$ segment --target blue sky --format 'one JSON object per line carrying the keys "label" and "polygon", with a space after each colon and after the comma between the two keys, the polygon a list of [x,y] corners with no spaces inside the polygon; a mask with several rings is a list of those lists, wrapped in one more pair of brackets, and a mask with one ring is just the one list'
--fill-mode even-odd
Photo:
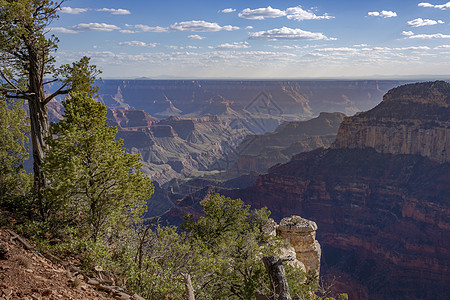
{"label": "blue sky", "polygon": [[72,0],[64,2],[59,18],[50,25],[52,33],[60,38],[57,62],[68,63],[86,55],[103,71],[102,78],[241,78],[258,79],[287,78],[384,78],[397,76],[450,75],[450,2],[443,0],[433,0],[429,2],[409,0],[386,1],[382,0],[364,1],[345,0],[287,1],[207,1],[169,0],[163,1]]}

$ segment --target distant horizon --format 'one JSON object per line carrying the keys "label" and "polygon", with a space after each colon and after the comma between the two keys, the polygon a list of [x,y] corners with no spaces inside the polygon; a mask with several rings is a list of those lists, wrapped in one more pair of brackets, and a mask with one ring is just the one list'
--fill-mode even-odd
{"label": "distant horizon", "polygon": [[450,81],[450,75],[435,76],[431,75],[427,76],[425,75],[421,76],[412,75],[408,76],[399,76],[397,77],[393,76],[365,77],[347,77],[343,76],[340,78],[332,77],[328,78],[324,77],[310,78],[231,78],[219,77],[215,78],[178,77],[153,77],[155,78],[147,77],[102,77],[101,80],[133,80],[140,81],[138,80],[147,81],[145,80],[152,81],[191,81],[189,80],[202,81],[214,80],[221,81],[437,81],[441,80],[446,81]]}
{"label": "distant horizon", "polygon": [[391,79],[450,78],[450,2],[446,0],[434,0],[430,2],[403,0],[394,1],[378,0],[369,1],[349,0],[340,1],[328,0],[277,1],[269,0],[247,1],[228,0],[222,2],[178,0],[160,2],[104,0],[73,0],[64,3],[59,13],[60,18],[51,23],[47,30],[59,38],[59,49],[56,55],[57,65],[71,63],[85,56],[92,57],[91,62],[103,71],[103,78],[121,78],[184,79],[188,78],[269,80],[286,79],[302,80],[327,79]]}

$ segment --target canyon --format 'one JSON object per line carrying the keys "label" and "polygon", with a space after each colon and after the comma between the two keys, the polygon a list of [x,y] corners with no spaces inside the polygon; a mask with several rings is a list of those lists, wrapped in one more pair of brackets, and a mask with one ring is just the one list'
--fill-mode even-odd
{"label": "canyon", "polygon": [[382,103],[370,111],[345,119],[341,126],[335,143],[330,149],[319,149],[293,156],[290,162],[270,168],[268,174],[260,175],[252,186],[244,189],[221,189],[221,193],[234,198],[240,198],[255,207],[267,206],[276,220],[295,213],[318,224],[317,238],[322,247],[322,273],[325,277],[336,276],[335,290],[348,292],[351,299],[447,299],[450,282],[450,197],[450,165],[445,157],[448,147],[450,84],[445,82],[429,82],[402,86],[387,92]]}
{"label": "canyon", "polygon": [[206,80],[105,80],[97,83],[99,87],[99,99],[112,109],[142,110],[156,118],[163,119],[171,116],[188,117],[201,117],[207,115],[216,115],[225,123],[233,128],[245,128],[255,134],[263,134],[270,131],[274,131],[284,121],[298,121],[307,120],[317,116],[322,112],[341,112],[347,115],[352,115],[358,112],[370,109],[380,102],[383,96],[388,90],[406,81],[381,80],[341,81],[334,80],[268,81]]}
{"label": "canyon", "polygon": [[[162,218],[178,225],[186,213],[199,216],[200,201],[217,192],[233,198],[239,198],[256,208],[267,206],[276,222],[293,213],[318,223],[317,238],[322,247],[321,273],[324,278],[335,278],[334,292],[347,292],[351,299],[443,299],[447,297],[446,289],[449,285],[450,259],[450,164],[435,153],[446,153],[448,148],[449,109],[450,95],[448,82],[429,82],[402,86],[385,94],[383,102],[371,110],[344,119],[333,146],[294,155],[288,163],[272,166],[267,173],[251,178],[256,181],[250,186],[237,189],[225,184],[212,186],[197,184],[198,189],[178,201]],[[417,143],[418,137],[426,138],[426,142]],[[437,132],[442,133],[437,137],[432,136]]]}
{"label": "canyon", "polygon": [[142,171],[159,185],[163,185],[172,179],[192,175],[199,171],[207,171],[209,166],[232,150],[236,148],[248,133],[245,129],[233,129],[222,123],[218,117],[209,115],[197,118],[183,118],[173,116],[162,120],[152,117],[144,111],[113,109],[109,109],[107,115],[109,125],[118,127],[117,138],[123,139],[124,145],[128,152],[141,155]]}

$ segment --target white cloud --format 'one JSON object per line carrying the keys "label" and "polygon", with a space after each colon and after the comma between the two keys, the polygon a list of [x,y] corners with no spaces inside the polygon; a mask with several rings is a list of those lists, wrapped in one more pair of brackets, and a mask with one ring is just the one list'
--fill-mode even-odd
{"label": "white cloud", "polygon": [[103,8],[101,9],[97,9],[97,11],[109,12],[114,15],[128,15],[132,13],[129,10],[123,9],[104,8]]}
{"label": "white cloud", "polygon": [[76,31],[103,31],[108,32],[121,29],[118,26],[104,23],[80,23],[80,24],[73,26],[72,29]]}
{"label": "white cloud", "polygon": [[437,34],[427,34],[413,35],[408,38],[412,39],[443,39],[450,38],[450,35],[448,35],[440,33],[435,33]]}
{"label": "white cloud", "polygon": [[325,36],[325,35],[321,33],[317,33],[306,31],[299,29],[294,29],[286,27],[282,27],[282,28],[256,32],[254,33],[250,33],[250,39],[259,40],[318,40],[337,40],[334,38],[329,38]]}
{"label": "white cloud", "polygon": [[127,46],[144,47],[150,47],[152,48],[157,46],[159,44],[155,43],[147,43],[140,41],[126,41],[124,42],[119,42],[118,45],[121,46]]}
{"label": "white cloud", "polygon": [[269,46],[275,49],[301,49],[305,48],[297,45],[288,46],[290,45],[285,45],[281,46],[277,45],[271,45]]}
{"label": "white cloud", "polygon": [[368,12],[368,15],[371,16],[387,18],[396,17],[397,15],[397,13],[392,11],[386,11],[384,10],[380,12],[375,11],[371,12]]}
{"label": "white cloud", "polygon": [[79,8],[65,7],[61,7],[59,10],[60,13],[75,14],[79,14],[85,12],[89,10],[88,8]]}
{"label": "white cloud", "polygon": [[214,32],[223,30],[228,31],[237,30],[240,28],[239,27],[228,25],[222,26],[218,25],[220,24],[203,21],[196,21],[194,20],[192,21],[176,22],[169,27],[170,30],[178,31],[182,31],[205,32]]}
{"label": "white cloud", "polygon": [[290,19],[298,21],[307,20],[312,20],[329,19],[333,19],[334,17],[327,14],[321,15],[323,16],[318,16],[311,11],[307,11],[302,9],[301,6],[296,6],[298,7],[293,7],[289,8],[286,10],[287,18]]}
{"label": "white cloud", "polygon": [[444,3],[446,4],[438,5],[434,5],[430,3],[424,2],[418,4],[419,7],[438,8],[438,9],[445,10],[450,8],[450,2]]}
{"label": "white cloud", "polygon": [[438,50],[439,49],[450,49],[450,45],[441,45],[434,48],[434,49]]}
{"label": "white cloud", "polygon": [[166,48],[174,50],[178,50],[193,49],[200,49],[201,47],[189,45],[188,46],[184,46],[168,45],[170,46],[166,46]]}
{"label": "white cloud", "polygon": [[60,33],[71,34],[75,34],[79,32],[75,30],[62,27],[50,27],[52,28],[48,28],[51,33]]}
{"label": "white cloud", "polygon": [[238,30],[241,28],[237,26],[228,25],[226,25],[221,28],[226,31],[231,31]]}
{"label": "white cloud", "polygon": [[237,49],[250,48],[250,45],[249,47],[248,42],[235,42],[233,43],[226,43],[216,46],[215,48],[220,50],[229,49]]}
{"label": "white cloud", "polygon": [[242,11],[239,13],[239,17],[247,19],[256,20],[263,20],[266,18],[276,18],[284,16],[286,16],[286,12],[278,9],[275,9],[270,6],[269,6],[265,8],[261,8],[253,9],[247,8]]}
{"label": "white cloud", "polygon": [[201,40],[205,39],[205,37],[198,35],[190,35],[189,34],[188,39],[192,39]]}
{"label": "white cloud", "polygon": [[416,27],[429,26],[439,24],[443,24],[445,23],[441,20],[435,20],[418,18],[407,22],[408,25],[412,27]]}
{"label": "white cloud", "polygon": [[247,26],[244,28],[249,30],[255,28],[252,26]]}
{"label": "white cloud", "polygon": [[[180,31],[205,32],[214,32],[223,30],[226,31],[231,31],[240,29],[239,27],[230,25],[220,26],[220,24],[203,21],[185,21],[183,22],[177,22],[167,27],[142,25],[143,24],[133,25],[125,24],[126,27],[130,28],[134,28],[139,31],[146,32],[157,32]],[[123,33],[133,33],[136,31],[127,31]],[[198,37],[198,35],[192,35],[192,37]]]}
{"label": "white cloud", "polygon": [[276,9],[269,6],[265,8],[261,8],[253,9],[247,8],[239,13],[239,17],[247,19],[258,20],[263,20],[267,18],[276,18],[285,16],[289,19],[299,21],[308,20],[331,19],[335,17],[325,14],[321,16],[317,16],[314,12],[305,10],[300,6],[290,7],[285,10]]}
{"label": "white cloud", "polygon": [[[146,32],[167,32],[168,30],[168,28],[157,26],[154,27],[140,24],[136,25],[134,25],[134,29],[135,28],[141,31]],[[130,25],[126,26],[128,27],[132,26]]]}
{"label": "white cloud", "polygon": [[136,31],[124,29],[125,30],[121,30],[118,32],[126,34],[131,34],[136,33]]}
{"label": "white cloud", "polygon": [[227,8],[222,10],[219,12],[226,13],[231,13],[236,11],[236,9],[231,8]]}
{"label": "white cloud", "polygon": [[414,35],[414,32],[410,31],[402,31],[402,35],[406,36],[410,36]]}

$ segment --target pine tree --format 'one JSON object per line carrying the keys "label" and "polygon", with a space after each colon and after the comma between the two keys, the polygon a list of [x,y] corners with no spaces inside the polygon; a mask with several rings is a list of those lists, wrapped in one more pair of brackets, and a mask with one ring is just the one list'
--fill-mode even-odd
{"label": "pine tree", "polygon": [[117,128],[106,126],[106,106],[90,98],[87,93],[74,93],[63,102],[65,110],[64,118],[58,124],[52,124],[52,133],[57,137],[46,140],[51,149],[47,154],[44,171],[50,183],[45,199],[45,208],[51,222],[55,224],[68,223],[76,224],[95,240],[98,236],[116,227],[125,226],[142,214],[146,208],[146,201],[153,192],[153,188],[148,177],[144,176],[140,171],[140,156],[126,153],[121,140],[115,140]]}

